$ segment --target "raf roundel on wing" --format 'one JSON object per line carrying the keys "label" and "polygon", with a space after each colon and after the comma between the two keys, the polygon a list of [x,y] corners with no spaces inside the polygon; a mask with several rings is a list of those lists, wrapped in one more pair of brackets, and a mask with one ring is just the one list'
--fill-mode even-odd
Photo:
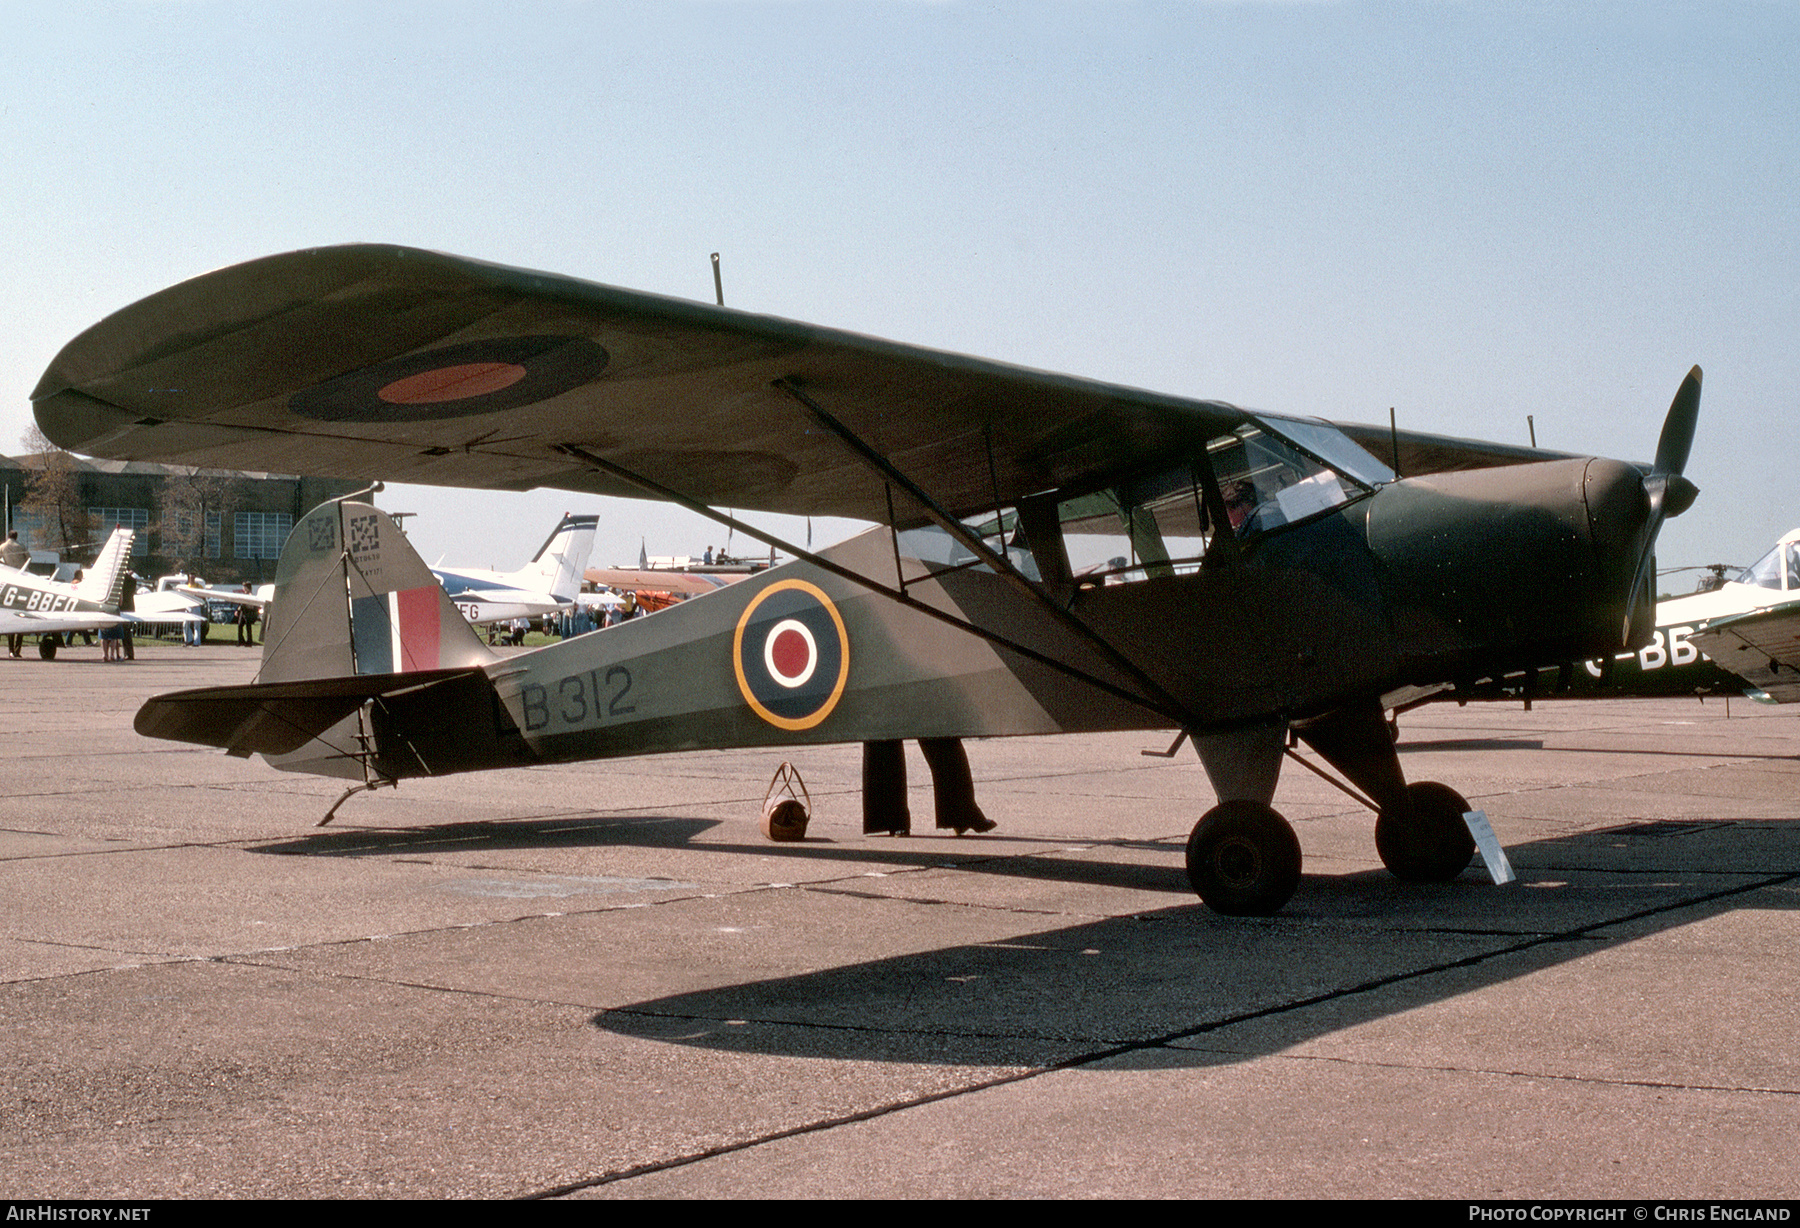
{"label": "raf roundel on wing", "polygon": [[837,704],[848,678],[849,644],[842,618],[828,597],[813,584],[788,579],[769,586],[754,598],[738,621],[734,638],[734,670],[742,698],[762,720],[790,732],[811,729],[823,721]]}
{"label": "raf roundel on wing", "polygon": [[608,363],[608,352],[586,337],[543,335],[503,337],[453,345],[372,365],[300,392],[290,397],[289,406],[296,414],[327,421],[405,422],[470,416],[514,409],[558,396],[599,376]]}

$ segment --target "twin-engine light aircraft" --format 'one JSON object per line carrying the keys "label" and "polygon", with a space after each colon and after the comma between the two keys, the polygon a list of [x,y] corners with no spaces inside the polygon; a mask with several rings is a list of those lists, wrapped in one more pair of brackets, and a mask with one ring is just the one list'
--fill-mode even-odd
{"label": "twin-engine light aircraft", "polygon": [[431,570],[466,620],[477,625],[523,618],[533,618],[571,608],[578,595],[597,529],[598,516],[565,514],[552,533],[528,564],[516,571],[507,573],[438,566]]}
{"label": "twin-engine light aircraft", "polygon": [[[1386,693],[1612,654],[1649,640],[1656,532],[1697,493],[1683,477],[1701,392],[1698,367],[1680,385],[1650,467],[1602,459],[1510,454],[1513,465],[1401,479],[1332,425],[1043,373],[715,307],[409,249],[357,245],[273,256],[176,285],[104,320],[64,347],[34,393],[39,424],[56,443],[106,458],[511,489],[541,486],[670,500],[771,545],[796,560],[645,619],[506,659],[488,653],[383,512],[355,499],[322,506],[297,525],[282,556],[258,682],[152,698],[137,716],[138,730],[374,785],[457,771],[700,748],[1162,728],[1189,732],[1220,800],[1192,829],[1186,859],[1195,890],[1215,910],[1276,912],[1298,885],[1302,856],[1293,829],[1270,807],[1289,730],[1357,786],[1373,810],[1381,860],[1409,881],[1454,878],[1473,856],[1461,798],[1443,784],[1405,782],[1383,715]],[[864,519],[879,526],[817,553],[753,529],[719,507]]]}
{"label": "twin-engine light aircraft", "polygon": [[137,620],[118,611],[127,575],[127,566],[135,533],[131,530],[115,527],[95,561],[75,584],[61,582],[18,569],[0,566],[0,633],[9,636],[38,635],[38,653],[44,660],[54,660],[65,632],[90,631]]}

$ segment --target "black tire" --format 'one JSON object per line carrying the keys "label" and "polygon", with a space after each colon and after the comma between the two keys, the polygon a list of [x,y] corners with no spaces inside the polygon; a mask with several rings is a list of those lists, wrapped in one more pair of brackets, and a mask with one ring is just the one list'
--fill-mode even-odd
{"label": "black tire", "polygon": [[39,655],[43,660],[50,661],[54,660],[61,642],[58,634],[47,634],[39,637],[38,646]]}
{"label": "black tire", "polygon": [[1206,905],[1217,913],[1236,916],[1267,916],[1279,911],[1296,890],[1301,876],[1302,853],[1293,828],[1272,808],[1252,801],[1233,801],[1220,804],[1205,814],[1189,836],[1186,858],[1190,884]]}
{"label": "black tire", "polygon": [[1409,809],[1405,814],[1384,809],[1377,818],[1375,833],[1377,849],[1384,866],[1396,877],[1407,882],[1447,882],[1456,878],[1469,864],[1475,852],[1475,843],[1461,815],[1470,808],[1465,798],[1447,786],[1435,782],[1414,782],[1408,786]]}

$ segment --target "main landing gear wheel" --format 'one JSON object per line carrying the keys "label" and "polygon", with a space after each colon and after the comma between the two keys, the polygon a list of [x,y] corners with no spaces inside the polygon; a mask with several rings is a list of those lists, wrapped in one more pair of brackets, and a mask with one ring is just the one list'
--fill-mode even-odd
{"label": "main landing gear wheel", "polygon": [[1272,808],[1253,801],[1225,801],[1206,813],[1193,829],[1187,844],[1186,862],[1191,885],[1207,906],[1224,915],[1262,916],[1275,914],[1289,899],[1299,884],[1302,862],[1300,845],[1291,826]]}
{"label": "main landing gear wheel", "polygon": [[1384,865],[1399,879],[1409,882],[1447,882],[1457,877],[1471,861],[1476,845],[1461,815],[1470,808],[1464,798],[1449,787],[1435,782],[1415,782],[1406,787],[1410,806],[1405,814],[1383,809],[1378,816],[1375,831],[1376,847]]}
{"label": "main landing gear wheel", "polygon": [[60,646],[60,636],[53,633],[38,637],[38,651],[41,658],[47,661],[53,661]]}

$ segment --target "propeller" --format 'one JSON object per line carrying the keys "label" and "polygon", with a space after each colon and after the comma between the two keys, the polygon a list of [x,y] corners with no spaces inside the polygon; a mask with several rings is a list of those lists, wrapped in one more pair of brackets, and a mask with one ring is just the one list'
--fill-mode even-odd
{"label": "propeller", "polygon": [[1629,643],[1634,620],[1640,609],[1650,612],[1650,590],[1654,582],[1652,565],[1655,543],[1664,519],[1679,515],[1691,506],[1700,490],[1681,474],[1689,455],[1697,421],[1703,373],[1697,364],[1690,370],[1677,391],[1663,425],[1651,471],[1642,481],[1649,504],[1642,549],[1638,560],[1623,628],[1624,642]]}

